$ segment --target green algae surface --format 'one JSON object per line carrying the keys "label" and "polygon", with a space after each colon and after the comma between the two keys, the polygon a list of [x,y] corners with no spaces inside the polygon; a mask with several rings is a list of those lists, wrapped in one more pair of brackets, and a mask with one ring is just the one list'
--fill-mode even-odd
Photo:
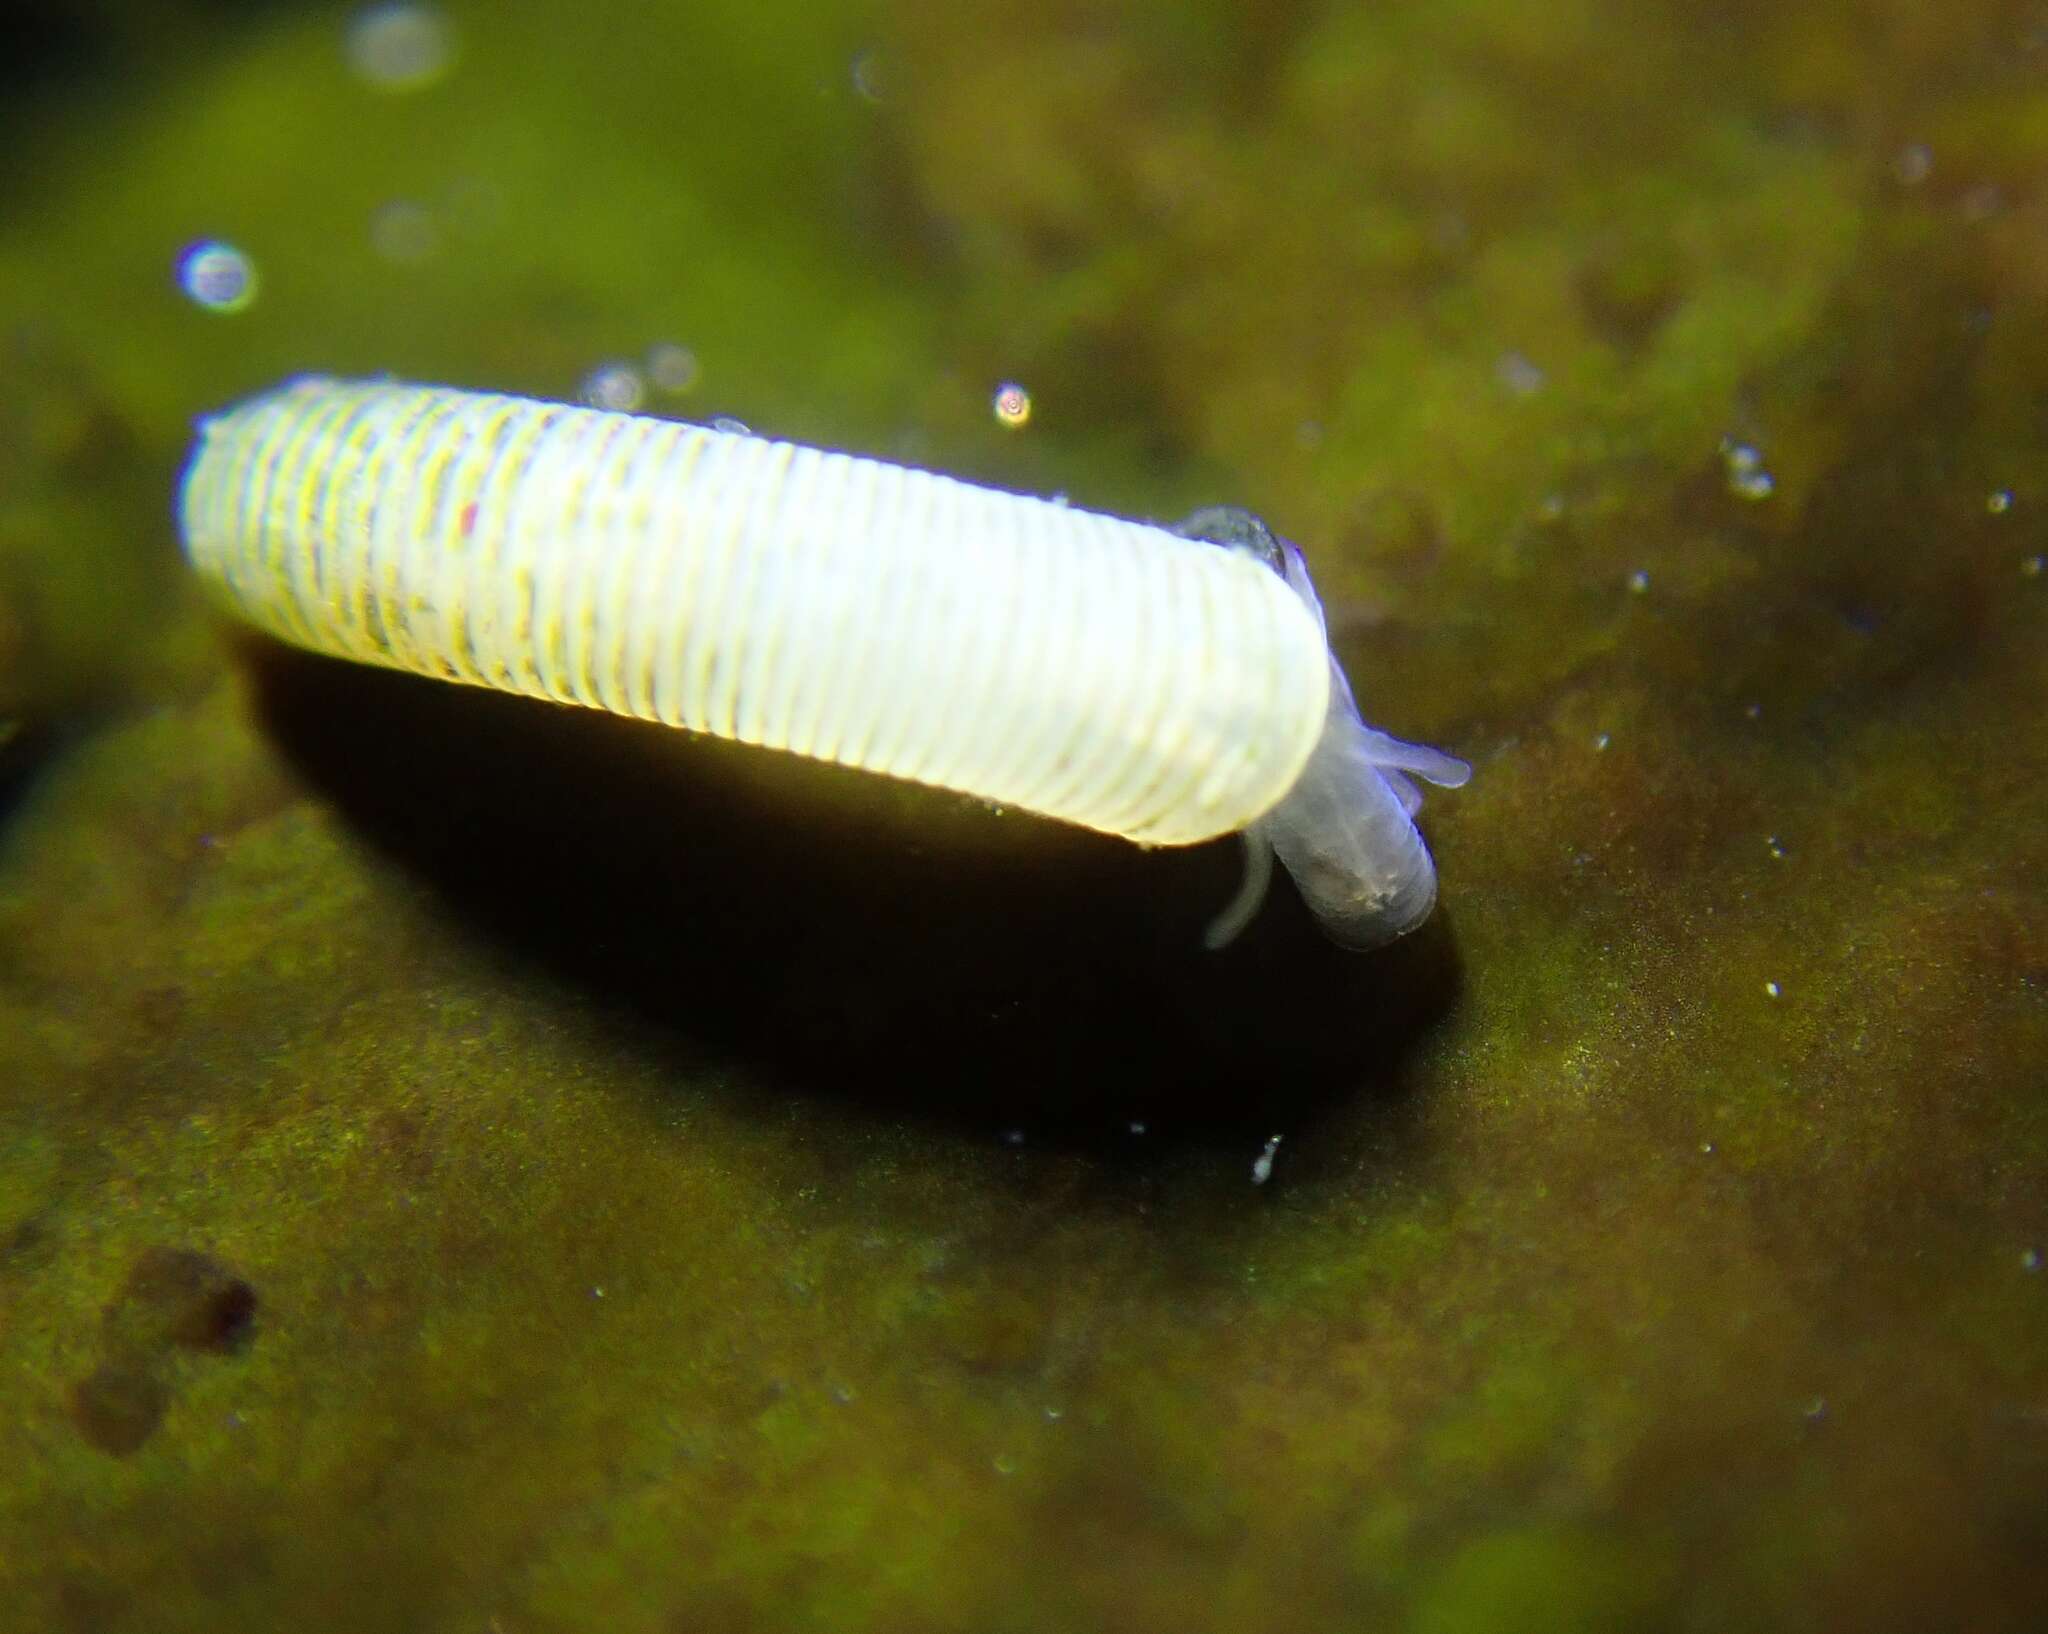
{"label": "green algae surface", "polygon": [[[0,1628],[181,1630],[2030,1629],[2048,1615],[2048,489],[2048,36],[2025,6],[1183,5],[586,5],[448,9],[455,51],[432,83],[378,87],[350,66],[348,11],[271,7],[228,29],[199,7],[135,23],[123,92],[29,104],[0,249],[0,1547]],[[696,379],[648,403],[1142,514],[1245,502],[1306,546],[1369,717],[1472,758],[1475,780],[1427,808],[1444,897],[1426,930],[1378,956],[1336,954],[1283,885],[1242,944],[1211,958],[1197,938],[1236,877],[1230,846],[1156,855],[968,803],[598,717],[294,656],[210,620],[178,563],[169,501],[193,416],[299,370],[376,373],[573,397],[594,368],[668,343],[694,353]],[[203,311],[177,289],[182,247],[231,242],[260,273],[243,310]],[[1033,394],[1025,428],[989,413],[1003,380]]]}

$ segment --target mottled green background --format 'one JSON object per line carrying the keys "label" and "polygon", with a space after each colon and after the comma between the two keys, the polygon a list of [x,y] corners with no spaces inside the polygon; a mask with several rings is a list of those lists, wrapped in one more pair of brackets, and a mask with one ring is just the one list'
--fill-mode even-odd
{"label": "mottled green background", "polygon": [[[976,0],[451,6],[460,54],[438,83],[400,94],[350,71],[344,10],[107,0],[0,117],[0,1620],[7,1630],[1437,1630],[2040,1628],[2048,1618],[2048,143],[2048,12],[1983,0],[1104,5]],[[1369,716],[1473,759],[1474,783],[1428,808],[1445,894],[1424,934],[1369,958],[1331,952],[1284,888],[1244,944],[1211,959],[1194,940],[1236,879],[1230,846],[1159,855],[962,802],[621,723],[285,654],[209,620],[178,562],[169,498],[194,415],[308,368],[571,396],[598,362],[687,344],[702,377],[655,408],[903,458],[1141,516],[1244,502],[1307,546]],[[179,295],[178,250],[212,235],[254,259],[261,291],[231,315]],[[372,231],[394,200],[429,231],[394,260]],[[998,426],[988,396],[1006,378],[1034,393],[1029,427]]]}

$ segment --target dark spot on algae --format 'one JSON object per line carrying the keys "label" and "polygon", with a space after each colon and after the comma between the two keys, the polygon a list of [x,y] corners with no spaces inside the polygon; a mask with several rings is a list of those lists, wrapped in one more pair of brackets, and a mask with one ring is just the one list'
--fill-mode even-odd
{"label": "dark spot on algae", "polygon": [[140,1346],[169,1345],[196,1351],[227,1353],[242,1349],[253,1337],[258,1298],[251,1284],[206,1255],[190,1249],[152,1248],[139,1255],[119,1295],[106,1309],[103,1322],[111,1340]]}
{"label": "dark spot on algae", "polygon": [[71,1389],[68,1405],[72,1422],[84,1439],[98,1451],[124,1458],[140,1450],[155,1433],[169,1403],[169,1391],[146,1364],[133,1360],[104,1363]]}

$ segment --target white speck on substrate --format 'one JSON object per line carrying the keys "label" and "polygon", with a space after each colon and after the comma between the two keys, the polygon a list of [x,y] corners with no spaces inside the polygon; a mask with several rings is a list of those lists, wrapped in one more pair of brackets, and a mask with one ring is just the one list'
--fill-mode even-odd
{"label": "white speck on substrate", "polygon": [[1255,1185],[1263,1185],[1270,1179],[1277,1150],[1284,1137],[1280,1134],[1273,1134],[1266,1142],[1262,1151],[1254,1161],[1251,1172],[1252,1180]]}
{"label": "white speck on substrate", "polygon": [[1064,1409],[1057,1406],[1047,1405],[1043,1410],[1044,1416],[1048,1422],[1059,1422],[1064,1416]]}
{"label": "white speck on substrate", "polygon": [[1702,1155],[1713,1155],[1716,1149],[1713,1142],[1702,1141],[1699,1146],[1699,1150]]}
{"label": "white speck on substrate", "polygon": [[1775,1000],[1782,996],[1782,988],[1776,980],[1767,980],[1764,984],[1764,991],[1768,997]]}

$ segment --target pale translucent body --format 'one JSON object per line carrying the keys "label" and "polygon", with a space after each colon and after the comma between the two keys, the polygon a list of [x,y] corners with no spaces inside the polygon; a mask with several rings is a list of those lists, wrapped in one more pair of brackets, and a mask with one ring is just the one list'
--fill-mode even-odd
{"label": "pale translucent body", "polygon": [[273,635],[314,651],[654,720],[956,790],[1150,844],[1188,843],[1247,828],[1283,801],[1324,736],[1332,672],[1320,619],[1283,578],[1249,555],[1139,524],[856,457],[668,421],[450,389],[307,378],[250,400],[205,422],[180,493],[189,558],[234,612]]}

